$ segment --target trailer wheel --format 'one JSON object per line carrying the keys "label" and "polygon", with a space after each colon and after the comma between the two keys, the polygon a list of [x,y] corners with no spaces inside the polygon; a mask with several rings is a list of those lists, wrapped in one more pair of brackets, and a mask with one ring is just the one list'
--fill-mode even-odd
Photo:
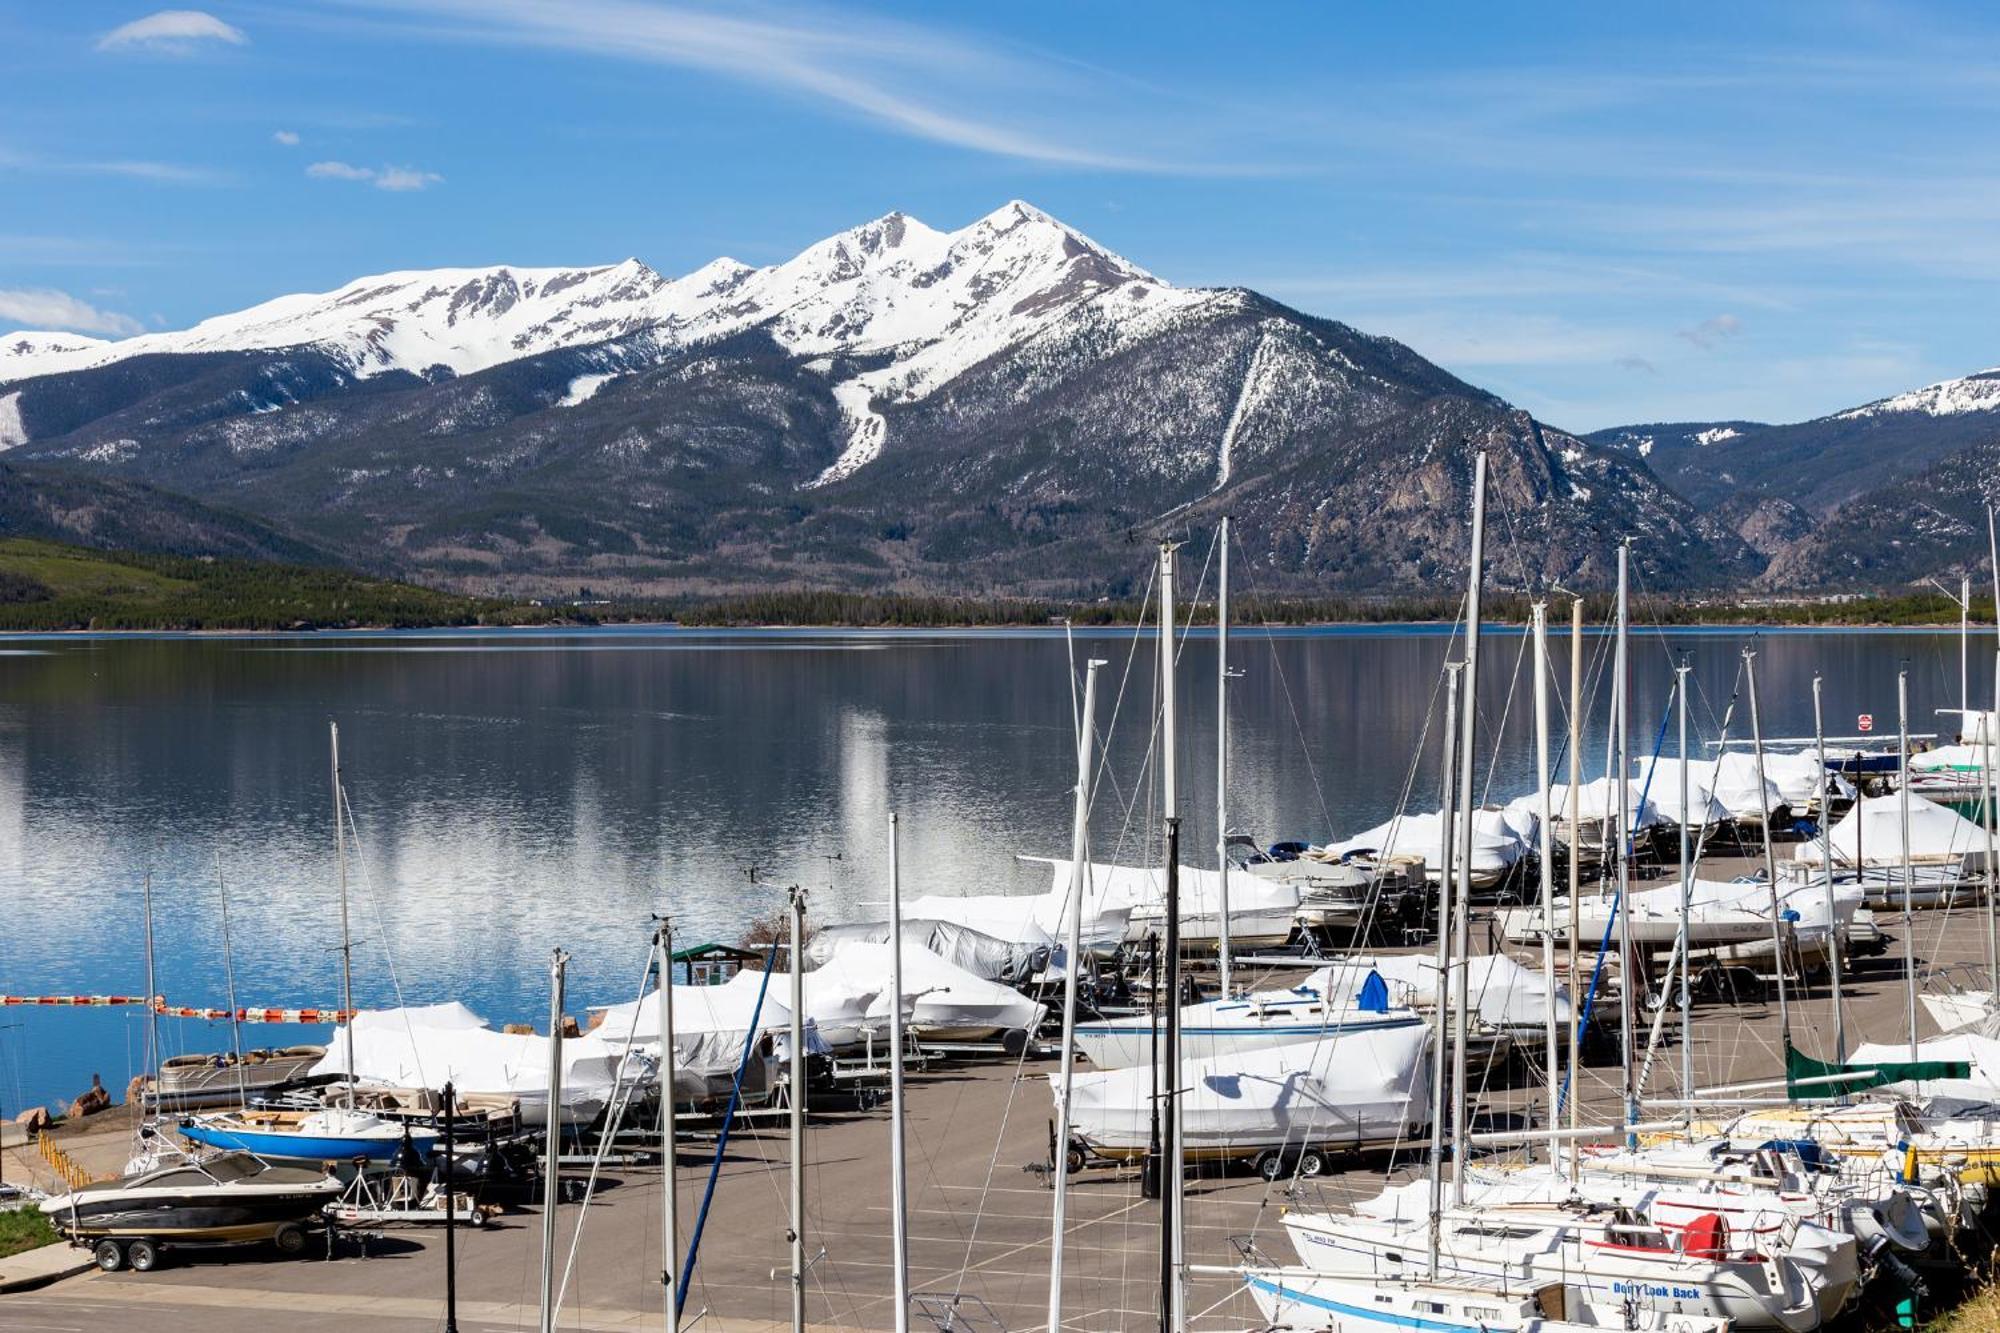
{"label": "trailer wheel", "polygon": [[1319,1148],[1309,1147],[1301,1152],[1298,1161],[1298,1170],[1303,1177],[1318,1177],[1324,1173],[1327,1165],[1325,1154]]}
{"label": "trailer wheel", "polygon": [[277,1229],[272,1238],[275,1247],[282,1255],[295,1256],[304,1252],[307,1245],[307,1237],[303,1228],[294,1223],[287,1223]]}
{"label": "trailer wheel", "polygon": [[1267,1182],[1274,1182],[1282,1178],[1285,1173],[1285,1162],[1283,1154],[1275,1149],[1270,1149],[1261,1154],[1255,1159],[1254,1168],[1257,1174]]}
{"label": "trailer wheel", "polygon": [[160,1252],[156,1243],[150,1240],[141,1238],[130,1242],[126,1250],[126,1261],[132,1271],[140,1273],[150,1272],[159,1266]]}
{"label": "trailer wheel", "polygon": [[126,1260],[125,1248],[115,1239],[102,1239],[93,1248],[93,1260],[101,1271],[109,1273],[117,1272],[124,1268]]}
{"label": "trailer wheel", "polygon": [[1071,1146],[1065,1155],[1065,1167],[1068,1174],[1077,1174],[1085,1168],[1086,1162],[1086,1156],[1082,1148],[1075,1146]]}

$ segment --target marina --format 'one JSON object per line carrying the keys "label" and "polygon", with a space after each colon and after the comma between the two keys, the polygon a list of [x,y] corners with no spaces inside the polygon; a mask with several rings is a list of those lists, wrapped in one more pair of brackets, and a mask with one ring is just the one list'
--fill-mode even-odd
{"label": "marina", "polygon": [[[941,1066],[910,1078],[912,1285],[979,1297],[1009,1329],[1039,1327],[1046,1296],[1049,1192],[1046,1178],[1021,1168],[1047,1159],[1049,1129],[1045,1079],[1054,1062],[1044,1058]],[[381,1230],[370,1257],[303,1263],[257,1261],[184,1263],[152,1273],[91,1276],[4,1300],[8,1314],[62,1325],[116,1310],[193,1321],[226,1333],[257,1328],[276,1311],[301,1330],[344,1328],[361,1316],[390,1327],[435,1327],[443,1286],[442,1236],[433,1228]],[[808,1216],[814,1263],[810,1315],[814,1328],[889,1328],[890,1227],[884,1116],[878,1112],[815,1114],[809,1131]],[[735,1136],[718,1188],[694,1301],[711,1312],[702,1326],[758,1331],[788,1327],[784,1286],[769,1276],[786,1263],[782,1200],[783,1128],[762,1127]],[[1157,1205],[1140,1197],[1137,1171],[1092,1171],[1075,1178],[1064,1278],[1076,1328],[1156,1329]],[[575,1279],[581,1297],[562,1325],[596,1330],[647,1327],[660,1318],[658,1260],[659,1172],[651,1165],[611,1171],[591,1213]],[[530,1207],[458,1236],[462,1328],[533,1327],[538,1212]],[[1283,1189],[1241,1170],[1189,1183],[1189,1262],[1224,1267],[1240,1261],[1230,1237],[1256,1235],[1266,1248],[1282,1249]],[[1774,1003],[1697,1008],[1697,1060],[1746,1080],[1767,1073],[1778,1041]],[[1315,1201],[1355,1201],[1377,1193],[1394,1158],[1399,1180],[1420,1178],[1421,1143],[1339,1162],[1308,1186]],[[1891,1032],[1902,1017],[1898,964],[1880,957],[1859,961],[1846,989],[1854,1028]],[[1253,1328],[1254,1306],[1225,1279],[1205,1274],[1194,1279],[1195,1328]],[[91,1124],[62,1138],[79,1159],[107,1171],[123,1164],[130,1124]],[[1590,1113],[1616,1115],[1616,1066],[1592,1065],[1581,1084]],[[1535,1090],[1495,1088],[1482,1097],[1482,1108],[1498,1118],[1533,1107]],[[683,1189],[692,1208],[706,1152],[692,1142],[681,1151]],[[1800,1003],[1797,1020],[1829,1032],[1823,987]],[[33,1150],[9,1149],[5,1176],[22,1179],[42,1162]],[[1927,966],[1973,961],[1976,944],[1925,954]],[[565,1205],[559,1237],[566,1249],[578,1209]],[[1299,974],[1257,972],[1245,977],[1256,986]]]}
{"label": "marina", "polygon": [[[1625,546],[1610,632],[1588,637],[1572,604],[1567,714],[1557,713],[1547,607],[1538,603],[1501,695],[1501,724],[1481,717],[1484,455],[1478,458],[1467,602],[1387,821],[1348,839],[1260,841],[1238,833],[1233,734],[1227,522],[1215,535],[1212,840],[1198,851],[1180,823],[1188,777],[1180,635],[1128,633],[1117,691],[1105,698],[1117,647],[1082,662],[1065,631],[1074,771],[1066,858],[1016,849],[1024,893],[962,880],[948,893],[921,855],[922,892],[906,889],[903,814],[887,802],[822,852],[830,873],[872,843],[885,869],[856,899],[743,868],[749,893],[782,906],[740,925],[737,943],[682,944],[671,903],[621,950],[642,968],[632,1000],[579,997],[561,944],[546,953],[543,1021],[494,1024],[456,996],[408,1004],[403,949],[385,923],[339,720],[326,726],[323,792],[331,881],[298,901],[334,929],[332,1006],[242,1007],[229,872],[212,870],[221,1009],[170,1000],[157,935],[161,903],[194,891],[140,874],[141,996],[7,993],[6,1008],[133,1015],[144,1042],[129,1111],[88,1133],[108,1098],[98,1081],[22,1163],[31,1207],[95,1265],[76,1296],[161,1274],[286,1274],[254,1292],[346,1314],[338,1273],[393,1262],[456,1321],[459,1291],[516,1291],[516,1323],[663,1318],[668,1327],[822,1327],[1263,1329],[1323,1333],[1406,1326],[1559,1333],[1614,1327],[1670,1333],[1814,1333],[1949,1304],[1984,1256],[1989,1191],[2000,1176],[2000,1049],[1986,1046],[1992,996],[1953,980],[2000,970],[1989,799],[1970,818],[1913,790],[1907,664],[1898,673],[1892,771],[1823,743],[1822,677],[1812,677],[1813,749],[1766,749],[1755,647],[1744,646],[1715,733],[1724,747],[1740,701],[1751,721],[1751,756],[1697,764],[1689,653],[1680,649],[1647,758],[1634,752]],[[245,1052],[244,1028],[334,1024],[277,1059]],[[231,1048],[202,1060],[175,1049],[162,1024],[219,1021]],[[1163,543],[1155,570],[1159,619],[1178,625],[1181,551]],[[1532,787],[1509,800],[1494,778],[1531,737]],[[1584,781],[1583,746],[1598,735],[1607,775]],[[1151,676],[1151,717],[1126,700],[1133,675]],[[1294,742],[1319,772],[1279,667]],[[1434,750],[1435,813],[1414,777]],[[1868,870],[1901,872],[1881,895]]]}

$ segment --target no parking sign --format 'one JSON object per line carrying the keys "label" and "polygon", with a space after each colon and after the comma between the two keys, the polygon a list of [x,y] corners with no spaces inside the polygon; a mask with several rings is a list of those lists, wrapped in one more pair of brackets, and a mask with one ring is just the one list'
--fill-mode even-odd
{"label": "no parking sign", "polygon": [[1873,715],[1865,713],[1858,715],[1857,722],[1858,730],[1862,733],[1870,733],[1873,728]]}

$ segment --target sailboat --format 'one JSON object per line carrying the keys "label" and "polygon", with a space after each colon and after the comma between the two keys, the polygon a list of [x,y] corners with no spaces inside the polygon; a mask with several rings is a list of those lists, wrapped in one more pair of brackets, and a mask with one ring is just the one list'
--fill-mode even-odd
{"label": "sailboat", "polygon": [[[1734,1327],[1807,1333],[1842,1308],[1860,1279],[1854,1238],[1808,1220],[1788,1220],[1782,1236],[1732,1237],[1723,1215],[1711,1210],[1670,1229],[1649,1214],[1662,1189],[1641,1179],[1609,1199],[1549,1171],[1529,1173],[1516,1183],[1498,1184],[1470,1172],[1463,1077],[1453,1087],[1451,1199],[1447,1202],[1442,1180],[1443,1141],[1434,1130],[1430,1179],[1392,1188],[1344,1213],[1292,1211],[1284,1222],[1300,1261],[1315,1273],[1362,1285],[1342,1290],[1370,1292],[1373,1283],[1393,1306],[1404,1283],[1466,1283],[1523,1296],[1550,1285],[1563,1289],[1565,1316],[1572,1297],[1584,1307],[1650,1313],[1655,1321],[1688,1316],[1734,1321]],[[1600,789],[1594,805],[1576,802],[1616,827],[1597,834],[1600,848],[1616,857],[1621,898],[1627,878],[1626,834],[1648,807],[1637,789],[1610,798]],[[1475,698],[1484,465],[1475,482],[1473,566],[1467,601],[1466,694]],[[1616,734],[1623,734],[1626,550],[1621,546]],[[1458,763],[1461,793],[1471,794],[1476,710],[1468,710]],[[1465,1008],[1463,961],[1469,952],[1461,929],[1454,950],[1439,949],[1455,980],[1451,1004]],[[1626,1123],[1632,1129],[1638,1096],[1630,1065],[1632,1006],[1625,1006]],[[1530,1320],[1557,1312],[1518,1305],[1496,1309],[1497,1327],[1534,1327]],[[1447,1106],[1441,1078],[1435,1089],[1434,1121],[1443,1124]],[[1372,1304],[1365,1300],[1335,1313],[1357,1322]],[[1462,900],[1469,887],[1461,866],[1454,897]],[[1447,1308],[1450,1302],[1436,1296],[1405,1296]],[[1629,916],[1622,915],[1623,947],[1630,948]],[[1463,1068],[1463,1046],[1453,1053],[1454,1072]],[[1555,922],[1549,919],[1538,939],[1552,938]],[[1573,840],[1589,826],[1573,820]],[[1359,1329],[1363,1322],[1316,1325]],[[1308,1288],[1298,1295],[1336,1299]]]}
{"label": "sailboat", "polygon": [[[1342,985],[1326,967],[1295,987],[1255,991],[1241,997],[1225,997],[1181,1008],[1182,1051],[1188,1059],[1220,1059],[1365,1032],[1420,1026],[1423,1018],[1409,1005],[1394,1003],[1387,982],[1373,969],[1361,971],[1359,985]],[[1075,1046],[1100,1070],[1126,1069],[1150,1062],[1155,1022],[1150,1015],[1133,1018],[1079,1023],[1075,1031]]]}
{"label": "sailboat", "polygon": [[345,799],[341,783],[337,724],[330,724],[330,736],[341,933],[344,1066],[348,1073],[344,1088],[345,1104],[328,1104],[309,1110],[243,1108],[184,1119],[178,1128],[182,1138],[214,1148],[247,1152],[268,1160],[349,1161],[360,1158],[383,1162],[396,1158],[406,1142],[426,1162],[440,1135],[435,1130],[376,1115],[357,1106],[353,1031],[352,946],[348,909]]}
{"label": "sailboat", "polygon": [[[1441,880],[1439,971],[1452,984],[1440,987],[1438,1075],[1433,1081],[1429,1178],[1389,1191],[1346,1217],[1294,1211],[1285,1220],[1305,1269],[1247,1268],[1238,1273],[1273,1327],[1335,1333],[1421,1328],[1536,1333],[1597,1328],[1651,1329],[1706,1333],[1727,1329],[1736,1309],[1760,1312],[1772,1302],[1749,1286],[1725,1307],[1716,1283],[1718,1259],[1673,1245],[1638,1214],[1626,1208],[1604,1209],[1583,1225],[1557,1207],[1540,1213],[1502,1208],[1467,1197],[1464,1043],[1450,1044],[1446,1010],[1466,1011],[1468,945],[1464,905],[1471,889],[1469,825],[1458,847],[1446,849]],[[1460,671],[1467,698],[1460,755],[1447,740],[1446,788],[1456,778],[1464,805],[1472,792],[1486,457],[1481,452],[1475,468],[1471,576],[1467,599],[1465,662],[1453,665],[1445,732],[1451,738]],[[1453,1205],[1446,1206],[1443,1167],[1447,1055],[1452,1072]],[[1819,1326],[1808,1283],[1799,1279],[1794,1301],[1812,1316],[1793,1325],[1801,1331]],[[1544,970],[1552,984],[1553,954],[1544,935]],[[1540,748],[1542,788],[1548,790],[1545,736]],[[1654,1250],[1671,1257],[1670,1266],[1650,1257]],[[1545,867],[1544,902],[1551,896]]]}

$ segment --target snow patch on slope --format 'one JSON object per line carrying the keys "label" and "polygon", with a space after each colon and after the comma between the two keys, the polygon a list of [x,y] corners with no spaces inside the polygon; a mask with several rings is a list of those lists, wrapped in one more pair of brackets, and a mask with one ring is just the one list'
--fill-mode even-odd
{"label": "snow patch on slope", "polygon": [[570,381],[566,392],[556,405],[564,407],[577,406],[589,400],[606,384],[618,377],[613,374],[584,374],[576,377]]}
{"label": "snow patch on slope", "polygon": [[0,452],[27,443],[28,437],[19,408],[20,392],[0,396]]}
{"label": "snow patch on slope", "polygon": [[871,407],[873,395],[863,376],[835,385],[831,392],[850,427],[848,441],[838,459],[800,489],[813,489],[847,477],[879,456],[887,433],[887,421]]}
{"label": "snow patch on slope", "polygon": [[[1742,432],[1730,427],[1713,427],[1695,433],[1693,437],[1698,446],[1705,447],[1739,437]],[[1649,437],[1648,443],[1649,447],[1651,442]]]}
{"label": "snow patch on slope", "polygon": [[1271,339],[1268,332],[1260,337],[1245,373],[1241,388],[1220,442],[1217,475],[1214,489],[1220,490],[1229,481],[1235,440],[1243,422],[1255,404],[1261,400],[1266,379],[1265,370]]}

